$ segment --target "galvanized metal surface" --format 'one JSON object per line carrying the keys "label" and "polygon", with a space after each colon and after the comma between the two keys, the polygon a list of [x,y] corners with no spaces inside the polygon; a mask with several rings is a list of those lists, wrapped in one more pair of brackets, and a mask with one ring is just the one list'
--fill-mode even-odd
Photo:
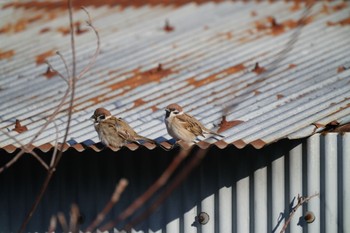
{"label": "galvanized metal surface", "polygon": [[[299,138],[308,136],[323,129],[325,125],[335,120],[342,124],[350,122],[350,59],[349,3],[343,1],[317,2],[312,8],[303,27],[296,27],[305,9],[305,4],[284,1],[268,2],[234,2],[208,3],[197,5],[192,3],[180,6],[163,5],[119,8],[106,6],[88,9],[101,36],[101,52],[95,65],[78,84],[68,144],[79,150],[100,141],[89,118],[95,108],[103,106],[116,115],[123,117],[140,134],[163,142],[171,139],[167,133],[163,122],[165,105],[176,102],[210,128],[219,128],[223,114],[230,123],[239,123],[221,133],[226,137],[215,145],[222,148],[232,143],[239,149],[251,143],[256,149],[283,138]],[[10,135],[23,144],[28,143],[55,109],[67,86],[58,76],[48,73],[44,59],[50,60],[56,69],[65,74],[64,67],[54,53],[57,49],[71,63],[67,12],[60,9],[27,9],[4,4],[0,13],[0,107],[1,131],[9,131]],[[49,150],[57,139],[62,140],[67,119],[66,112],[61,112],[31,146],[38,147],[44,151]],[[85,31],[86,27],[80,26],[77,38],[77,69],[82,70],[95,48],[95,39],[93,33]],[[20,145],[11,136],[0,134],[0,146],[11,152]],[[29,129],[20,133],[12,131],[16,118]],[[86,17],[82,11],[75,11],[74,19],[82,25]],[[257,61],[263,69],[276,68],[267,72],[252,71]],[[166,19],[174,30],[163,30]],[[205,147],[216,140],[209,139],[198,146]],[[130,144],[129,148],[133,150],[138,148]],[[154,145],[146,144],[151,150]]]}
{"label": "galvanized metal surface", "polygon": [[[297,195],[308,196],[317,193],[321,195],[312,199],[297,210],[289,226],[289,233],[313,233],[350,233],[350,186],[348,180],[350,168],[350,133],[344,135],[331,133],[324,136],[315,135],[307,139],[292,141],[282,141],[260,150],[254,150],[250,148],[223,150],[211,148],[203,161],[152,215],[134,228],[133,232],[182,232],[186,233],[193,232],[254,232],[259,233],[270,232],[280,232],[292,206],[297,205]],[[68,214],[71,203],[77,203],[85,217],[85,222],[80,227],[84,229],[108,201],[117,181],[123,176],[131,182],[120,201],[107,216],[107,220],[114,219],[158,178],[176,154],[171,150],[171,156],[165,156],[161,149],[151,151],[143,149],[141,154],[126,150],[122,153],[105,152],[103,155],[89,151],[79,152],[72,150],[63,159],[49,187],[41,205],[29,225],[27,231],[46,231],[51,216],[60,212]],[[0,176],[2,187],[0,194],[0,232],[16,231],[30,205],[36,194],[45,171],[40,167],[33,157],[26,155],[17,165]],[[202,212],[209,214],[209,221],[204,226],[198,223],[195,217]],[[313,223],[307,224],[302,217],[308,211],[312,211],[316,218]],[[125,222],[121,222],[116,228],[120,230]],[[135,219],[139,212],[126,221]],[[145,203],[143,210],[152,203]],[[173,176],[178,177],[182,169]],[[171,185],[172,179],[166,186]]]}

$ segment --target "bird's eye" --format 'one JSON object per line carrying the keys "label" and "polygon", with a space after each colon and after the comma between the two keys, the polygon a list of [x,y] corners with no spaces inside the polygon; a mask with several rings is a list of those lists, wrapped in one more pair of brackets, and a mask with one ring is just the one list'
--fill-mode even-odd
{"label": "bird's eye", "polygon": [[176,110],[173,111],[174,114],[178,114],[180,112]]}
{"label": "bird's eye", "polygon": [[98,115],[98,120],[104,120],[105,119],[105,115],[100,115],[99,117]]}

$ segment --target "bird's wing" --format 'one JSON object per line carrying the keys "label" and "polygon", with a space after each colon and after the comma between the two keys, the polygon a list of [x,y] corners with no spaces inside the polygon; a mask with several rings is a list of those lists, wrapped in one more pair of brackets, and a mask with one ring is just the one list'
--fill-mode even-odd
{"label": "bird's wing", "polygon": [[184,113],[185,114],[177,115],[178,120],[181,122],[181,123],[185,129],[192,133],[196,136],[203,136],[204,138],[203,132],[205,129],[205,128],[198,120],[193,117],[189,115]]}
{"label": "bird's wing", "polygon": [[135,131],[123,120],[119,118],[115,118],[115,125],[118,135],[125,140],[131,142],[135,141],[135,135],[137,135]]}

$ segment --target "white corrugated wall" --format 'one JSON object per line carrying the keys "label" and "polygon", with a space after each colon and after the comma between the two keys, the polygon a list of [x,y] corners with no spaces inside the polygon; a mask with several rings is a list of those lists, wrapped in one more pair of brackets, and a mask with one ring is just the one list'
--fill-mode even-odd
{"label": "white corrugated wall", "polygon": [[[183,184],[171,194],[164,204],[143,223],[136,226],[134,232],[183,233],[224,233],[228,232],[249,233],[280,232],[285,220],[288,216],[292,201],[299,194],[305,196],[319,192],[320,196],[312,199],[309,203],[298,209],[287,232],[291,233],[350,232],[350,184],[348,180],[350,176],[350,134],[329,133],[325,135],[317,134],[307,139],[293,141],[283,140],[259,150],[251,148],[238,149],[233,146],[223,149],[212,147],[200,165],[189,174]],[[28,231],[46,231],[51,215],[61,211],[68,214],[70,206],[73,202],[78,204],[87,221],[80,228],[85,228],[108,201],[116,183],[122,177],[126,177],[130,183],[118,204],[106,218],[113,219],[152,184],[166,168],[176,155],[175,151],[149,150],[145,148],[134,151],[123,150],[116,152],[105,150],[99,153],[91,150],[80,152],[72,150],[66,152],[43,200],[28,227]],[[17,231],[19,226],[36,195],[45,174],[34,158],[25,155],[16,165],[0,175],[0,232]],[[200,225],[196,220],[196,216],[201,212],[207,213],[210,219],[206,225]],[[312,211],[317,219],[309,225],[301,218],[306,211]],[[178,170],[180,173],[192,157],[189,157]],[[116,226],[120,229],[126,222]],[[132,216],[128,221],[136,217]]]}
{"label": "white corrugated wall", "polygon": [[[198,206],[194,206],[190,211],[184,213],[182,227],[179,220],[175,220],[167,224],[166,231],[156,231],[159,232],[236,232],[240,233],[245,232],[280,232],[289,212],[290,205],[294,198],[293,207],[297,202],[296,198],[299,194],[305,196],[321,193],[320,195],[298,209],[293,218],[287,231],[291,233],[350,232],[350,183],[348,179],[350,175],[350,134],[340,134],[330,133],[326,135],[314,135],[290,150],[284,155],[270,162],[265,166],[255,170],[247,176],[243,177],[228,187],[222,187],[213,194],[201,200]],[[201,211],[208,213],[211,218],[206,225],[191,226],[196,216]],[[312,211],[317,219],[309,225],[301,218],[306,211]],[[250,169],[252,164],[246,164],[242,167],[232,166],[232,169]],[[264,151],[260,160],[269,160]],[[226,176],[219,171],[218,180],[220,183],[220,176]],[[271,151],[272,155],[277,152]]]}

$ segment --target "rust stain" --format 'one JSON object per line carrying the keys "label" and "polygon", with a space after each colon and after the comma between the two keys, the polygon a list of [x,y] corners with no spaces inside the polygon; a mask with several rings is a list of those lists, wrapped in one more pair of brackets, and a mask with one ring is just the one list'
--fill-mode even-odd
{"label": "rust stain", "polygon": [[134,107],[137,107],[142,105],[146,103],[142,98],[140,98],[134,101]]}
{"label": "rust stain", "polygon": [[224,74],[228,75],[240,72],[240,71],[244,71],[246,67],[242,64],[238,64],[238,65],[233,66],[226,69],[215,74],[209,76],[203,79],[199,80],[194,79],[197,77],[193,77],[187,80],[187,81],[190,85],[194,85],[195,87],[199,87],[212,82],[216,80],[218,75]]}
{"label": "rust stain", "polygon": [[32,23],[41,19],[42,19],[43,15],[37,15],[35,16],[34,16],[28,19],[27,20],[28,23]]}
{"label": "rust stain", "polygon": [[314,125],[316,129],[321,128],[325,126],[326,125],[322,124],[316,122],[311,124],[312,125]]}
{"label": "rust stain", "polygon": [[232,32],[227,32],[226,34],[226,38],[229,40],[233,38],[233,36]]}
{"label": "rust stain", "polygon": [[16,33],[25,30],[27,27],[27,25],[41,19],[42,17],[42,15],[37,15],[27,19],[25,18],[23,18],[21,19],[16,22],[7,24],[1,28],[0,29],[0,34],[3,33]]}
{"label": "rust stain", "polygon": [[[149,5],[153,6],[158,5],[167,6],[165,5],[175,6],[179,6],[184,5],[190,2],[187,0],[177,0],[173,1],[161,0],[154,0],[150,1],[138,0],[129,1],[121,0],[72,0],[73,8],[79,10],[81,6],[90,7],[99,7],[106,6],[113,7],[118,6],[122,8],[131,6],[136,7],[140,7],[145,5]],[[4,4],[2,8],[4,9],[12,7],[17,8],[21,8],[38,10],[42,9],[51,10],[67,10],[67,5],[66,1],[34,1],[22,2],[18,1],[12,3]],[[196,0],[191,2],[199,4],[203,4],[207,2],[222,2],[223,0]]]}
{"label": "rust stain", "polygon": [[70,28],[66,27],[58,27],[57,30],[57,32],[59,32],[64,35],[68,35],[70,32]]}
{"label": "rust stain", "polygon": [[217,133],[220,133],[225,131],[233,127],[242,123],[244,122],[239,120],[228,121],[226,120],[226,116],[223,116],[221,121],[219,125],[219,129],[218,129]]}
{"label": "rust stain", "polygon": [[284,32],[284,26],[281,24],[277,23],[276,19],[275,18],[270,16],[271,17],[267,17],[265,20],[261,21],[257,21],[255,22],[255,26],[258,31],[263,31],[269,33],[273,35],[278,35]]}
{"label": "rust stain", "polygon": [[279,35],[284,32],[288,29],[290,30],[296,28],[296,27],[308,24],[312,22],[313,18],[312,16],[309,16],[305,18],[297,20],[291,20],[291,19],[280,22],[277,22],[277,21],[274,17],[270,16],[265,19],[260,21],[257,21],[253,24],[255,24],[255,28],[260,32],[262,32],[275,36]]}
{"label": "rust stain", "polygon": [[45,33],[51,30],[50,28],[46,27],[42,29],[38,32],[41,34]]}
{"label": "rust stain", "polygon": [[8,59],[12,58],[15,54],[14,50],[12,50],[4,51],[0,50],[0,60],[3,59]]}
{"label": "rust stain", "polygon": [[48,66],[46,73],[45,71],[44,76],[48,79],[49,79],[55,76],[56,74],[57,76],[57,71],[52,71]]}
{"label": "rust stain", "polygon": [[254,69],[252,71],[258,74],[260,74],[266,71],[267,70],[263,67],[260,67],[258,61],[255,65]]}
{"label": "rust stain", "polygon": [[163,28],[164,31],[166,32],[170,32],[174,31],[174,27],[170,25],[169,21],[167,20],[166,19],[165,24]]}
{"label": "rust stain", "polygon": [[14,131],[19,132],[17,133],[21,133],[24,132],[28,130],[26,126],[22,126],[20,122],[20,120],[16,119],[15,126],[13,130]]}
{"label": "rust stain", "polygon": [[100,102],[100,96],[96,96],[98,97],[94,97],[88,100],[89,101],[91,101],[95,103],[96,104]]}
{"label": "rust stain", "polygon": [[233,37],[233,33],[231,32],[222,32],[224,33],[219,33],[215,36],[217,37],[226,38],[224,39],[231,40]]}
{"label": "rust stain", "polygon": [[158,82],[163,78],[169,75],[174,72],[170,69],[164,69],[160,63],[157,67],[147,71],[141,72],[137,69],[133,71],[134,75],[134,76],[131,77],[117,83],[115,83],[109,86],[112,90],[116,90],[120,88],[129,87],[133,89],[141,85],[152,82]]}
{"label": "rust stain", "polygon": [[255,96],[261,94],[261,92],[257,90],[255,90],[253,91]]}
{"label": "rust stain", "polygon": [[350,123],[349,123],[342,125],[338,126],[333,130],[331,131],[333,132],[337,132],[341,133],[346,132],[350,132]]}
{"label": "rust stain", "polygon": [[335,11],[339,11],[344,9],[347,8],[348,4],[346,2],[342,2],[342,3],[337,4],[332,7],[332,10]]}
{"label": "rust stain", "polygon": [[153,112],[155,112],[159,110],[154,104],[151,108]]}
{"label": "rust stain", "polygon": [[289,63],[288,69],[292,69],[296,67],[297,65],[292,63],[290,65]]}
{"label": "rust stain", "polygon": [[284,25],[279,23],[277,23],[276,19],[273,17],[269,17],[269,20],[271,24],[271,33],[274,35],[278,35],[284,32],[285,30]]}
{"label": "rust stain", "polygon": [[23,20],[20,20],[15,23],[9,23],[1,28],[0,29],[0,33],[14,33],[19,32],[25,30],[27,25],[27,21],[22,19]]}
{"label": "rust stain", "polygon": [[[158,82],[164,77],[172,73],[176,73],[169,69],[164,69],[160,63],[157,67],[147,71],[141,72],[137,69],[136,69],[132,71],[121,74],[119,74],[115,77],[119,77],[124,75],[128,75],[132,72],[133,76],[125,80],[112,84],[106,87],[113,89],[111,90],[116,90],[122,88],[126,89],[122,91],[122,92],[112,96],[107,97],[103,95],[91,98],[84,102],[88,102],[90,101],[96,104],[102,101],[105,101],[113,99],[117,96],[120,96],[137,87],[153,81]],[[119,70],[113,70],[109,72],[110,75],[115,73]],[[136,100],[136,104],[141,101],[140,100]],[[98,85],[104,84],[104,82],[102,82]],[[76,105],[77,106],[80,104]]]}
{"label": "rust stain", "polygon": [[259,149],[260,149],[266,145],[266,142],[262,141],[264,140],[258,139],[253,141],[252,140],[251,145],[253,145],[254,148]]}
{"label": "rust stain", "polygon": [[350,25],[350,17],[349,17],[347,18],[346,18],[342,20],[336,22],[332,22],[328,21],[327,24],[329,26],[336,26],[338,25],[343,26]]}
{"label": "rust stain", "polygon": [[[88,31],[88,29],[81,29],[81,23],[82,22],[78,21],[74,23],[74,30],[76,35],[79,35],[84,33]],[[63,34],[64,35],[68,35],[70,32],[70,27],[59,27],[58,26],[57,31]]]}
{"label": "rust stain", "polygon": [[47,51],[43,53],[36,56],[36,62],[37,64],[41,64],[45,63],[46,59],[51,56],[55,54],[55,51],[54,50],[50,50],[48,51]]}
{"label": "rust stain", "polygon": [[247,144],[241,139],[234,141],[232,144],[238,148],[240,149],[245,147]]}
{"label": "rust stain", "polygon": [[325,125],[318,123],[313,123],[313,125],[317,128],[323,128],[324,126],[323,132],[331,132],[335,130],[340,124],[338,121],[334,120],[335,121],[332,121],[328,123]]}
{"label": "rust stain", "polygon": [[341,72],[345,71],[345,67],[343,66],[339,66],[337,70],[337,73],[341,73]]}
{"label": "rust stain", "polygon": [[284,98],[284,95],[280,94],[277,94],[276,96],[278,100]]}
{"label": "rust stain", "polygon": [[329,7],[324,3],[322,6],[322,10],[320,12],[325,14],[329,14],[330,12]]}
{"label": "rust stain", "polygon": [[300,10],[301,6],[301,2],[299,1],[294,1],[294,3],[292,7],[291,6],[290,11],[296,11]]}

